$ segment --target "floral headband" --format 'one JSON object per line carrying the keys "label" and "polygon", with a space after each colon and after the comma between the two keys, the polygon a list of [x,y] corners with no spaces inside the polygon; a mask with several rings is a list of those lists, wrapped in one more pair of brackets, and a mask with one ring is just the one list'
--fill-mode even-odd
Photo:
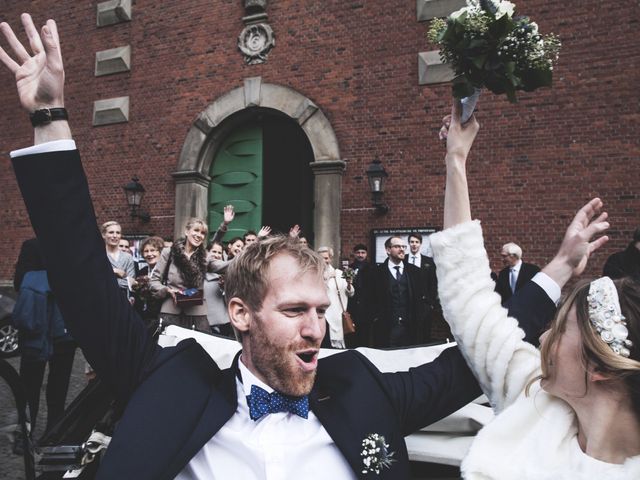
{"label": "floral headband", "polygon": [[617,354],[627,358],[631,355],[629,348],[634,344],[628,338],[629,333],[626,326],[625,317],[622,315],[617,291],[613,282],[609,277],[602,277],[590,283],[588,299],[589,318],[592,324],[599,334],[602,340]]}

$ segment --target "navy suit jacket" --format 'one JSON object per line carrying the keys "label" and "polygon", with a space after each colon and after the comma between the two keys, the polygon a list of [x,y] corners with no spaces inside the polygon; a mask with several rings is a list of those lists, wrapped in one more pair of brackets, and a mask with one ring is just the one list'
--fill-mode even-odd
{"label": "navy suit jacket", "polygon": [[[509,280],[510,272],[510,268],[506,267],[499,272],[496,284],[496,292],[501,295],[503,305],[511,298],[512,294]],[[540,271],[539,267],[533,264],[523,262],[520,269],[516,283],[516,287],[515,288],[516,292],[528,282]]]}
{"label": "navy suit jacket", "polygon": [[[123,413],[97,475],[98,479],[131,479],[142,480],[173,479],[202,447],[233,415],[237,406],[235,368],[222,370],[194,340],[184,340],[174,347],[161,349],[148,334],[142,321],[121,294],[105,253],[104,244],[98,230],[87,183],[77,151],[35,155],[14,159],[14,168],[34,229],[42,247],[51,284],[68,325],[90,363],[115,394]],[[381,373],[362,355],[354,351],[347,351],[319,361],[317,378],[310,396],[310,406],[359,478],[401,479],[409,477],[409,465],[404,436],[453,412],[479,395],[480,389],[457,348],[449,348],[431,363],[400,373]],[[362,473],[361,442],[370,433],[383,434],[396,461],[379,475]],[[523,302],[527,325],[538,325],[545,322],[553,311],[553,304],[539,287]]]}

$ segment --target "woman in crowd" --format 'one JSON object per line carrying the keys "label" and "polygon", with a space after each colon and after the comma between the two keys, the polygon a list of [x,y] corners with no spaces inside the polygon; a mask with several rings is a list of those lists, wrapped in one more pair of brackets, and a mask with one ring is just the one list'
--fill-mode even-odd
{"label": "woman in crowd", "polygon": [[244,243],[242,237],[233,237],[227,244],[227,259],[231,259],[238,255],[242,251],[244,247]]}
{"label": "woman in crowd", "polygon": [[207,318],[212,333],[222,335],[233,338],[234,334],[229,320],[224,294],[224,278],[223,273],[230,261],[223,261],[223,247],[222,243],[214,241],[208,246],[209,258],[216,262],[216,272],[207,272],[205,277],[204,288],[204,296],[207,308]]}
{"label": "woman in crowd", "polygon": [[324,316],[328,322],[331,345],[334,348],[345,348],[345,342],[342,323],[342,314],[347,308],[348,297],[352,297],[355,292],[351,279],[347,280],[343,277],[342,271],[333,267],[331,264],[333,257],[333,250],[329,247],[320,247],[317,251],[324,260],[325,264],[324,278],[327,286],[329,298],[331,303]]}
{"label": "woman in crowd", "polygon": [[[563,302],[549,330],[542,335],[540,351],[522,340],[524,333],[502,307],[489,275],[490,271],[479,222],[472,222],[465,169],[467,156],[479,126],[474,118],[461,126],[458,106],[450,117],[446,117],[441,137],[447,138],[447,173],[444,215],[444,231],[430,236],[437,268],[439,292],[445,316],[458,343],[497,414],[496,418],[479,433],[461,467],[466,479],[608,479],[640,479],[640,286],[637,281],[626,279],[614,282],[607,277],[575,286]],[[607,236],[590,242],[593,236],[607,229],[606,213],[598,214],[603,202],[595,198],[580,210],[570,225],[557,255],[543,270],[539,281],[550,280],[561,286],[572,276],[583,272],[590,254],[607,241]]]}
{"label": "woman in crowd", "polygon": [[136,300],[134,305],[141,317],[149,323],[158,319],[162,302],[151,295],[150,284],[150,279],[157,265],[164,247],[164,242],[163,238],[156,236],[151,236],[143,240],[140,245],[140,250],[145,261],[146,265],[139,270],[135,286]]}
{"label": "woman in crowd", "polygon": [[107,256],[118,280],[118,284],[124,296],[129,299],[130,283],[135,277],[135,266],[133,258],[131,254],[120,249],[120,243],[122,236],[120,223],[113,221],[108,221],[103,224],[101,228],[101,233],[105,242]]}
{"label": "woman in crowd", "polygon": [[160,319],[164,325],[173,324],[209,333],[209,324],[207,320],[207,311],[203,296],[203,286],[207,270],[213,268],[213,264],[208,261],[208,256],[204,243],[208,230],[206,223],[202,220],[197,218],[191,218],[184,229],[185,237],[175,242],[171,248],[165,248],[162,252],[159,260],[151,276],[150,289],[155,298],[164,299],[160,311]]}

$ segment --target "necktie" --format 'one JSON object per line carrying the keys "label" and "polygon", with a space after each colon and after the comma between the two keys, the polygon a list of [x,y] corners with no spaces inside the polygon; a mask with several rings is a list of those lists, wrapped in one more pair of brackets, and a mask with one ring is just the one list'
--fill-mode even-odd
{"label": "necktie", "polygon": [[417,258],[416,256],[412,256],[412,264],[415,266],[417,266]]}
{"label": "necktie", "polygon": [[398,280],[399,280],[401,275],[400,268],[400,266],[394,266],[394,268],[396,271],[395,277],[397,281]]}
{"label": "necktie", "polygon": [[308,396],[298,397],[294,397],[281,394],[276,391],[269,393],[257,385],[251,385],[251,394],[247,397],[247,401],[250,411],[250,418],[255,421],[259,419],[263,416],[271,413],[288,412],[295,414],[305,419],[308,419],[309,407]]}
{"label": "necktie", "polygon": [[511,268],[510,275],[510,286],[512,293],[515,293],[516,282],[517,282],[516,272],[514,268]]}

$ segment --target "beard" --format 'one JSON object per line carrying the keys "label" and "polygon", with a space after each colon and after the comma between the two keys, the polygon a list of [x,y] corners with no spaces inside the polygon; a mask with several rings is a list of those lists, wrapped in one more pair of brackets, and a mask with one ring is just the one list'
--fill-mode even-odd
{"label": "beard", "polygon": [[301,369],[296,360],[297,356],[295,352],[310,348],[319,348],[319,346],[309,342],[302,341],[295,345],[287,345],[275,344],[262,329],[257,329],[248,334],[252,365],[264,379],[266,384],[280,393],[296,397],[308,395],[314,384],[317,369],[307,373]]}

